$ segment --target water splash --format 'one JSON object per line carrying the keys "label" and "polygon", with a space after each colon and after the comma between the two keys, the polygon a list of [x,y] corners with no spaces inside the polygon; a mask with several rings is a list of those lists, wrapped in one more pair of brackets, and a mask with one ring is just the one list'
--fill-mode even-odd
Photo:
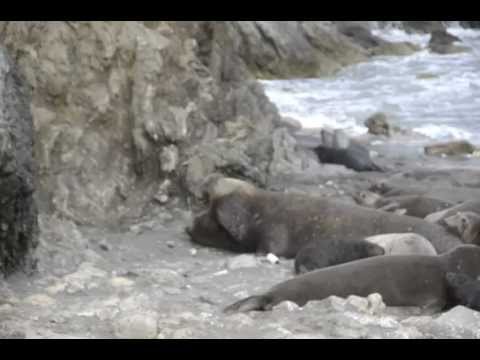
{"label": "water splash", "polygon": [[[393,123],[436,139],[467,139],[475,143],[480,144],[480,56],[480,31],[453,26],[447,30],[462,39],[474,51],[447,55],[433,54],[426,49],[407,57],[382,56],[367,62],[345,68],[334,78],[263,81],[267,95],[276,103],[281,114],[298,119],[306,127],[320,127],[341,128],[355,135],[366,132],[363,123],[367,117],[378,111],[385,112]],[[408,34],[397,28],[391,27],[386,29],[376,29],[375,32],[384,38],[394,41],[410,41],[425,47],[431,35],[417,34]]]}

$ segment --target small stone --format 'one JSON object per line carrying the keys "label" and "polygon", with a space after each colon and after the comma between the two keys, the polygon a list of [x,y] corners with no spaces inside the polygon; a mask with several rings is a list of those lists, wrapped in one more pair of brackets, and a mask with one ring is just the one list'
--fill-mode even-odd
{"label": "small stone", "polygon": [[55,299],[47,295],[43,294],[36,294],[28,297],[23,301],[34,305],[44,307],[53,305],[55,303]]}
{"label": "small stone", "polygon": [[131,226],[130,226],[129,230],[134,233],[136,234],[140,234],[142,231],[141,226],[137,225],[133,225]]}
{"label": "small stone", "polygon": [[268,261],[272,264],[278,264],[279,262],[279,258],[275,255],[271,253],[268,253],[266,257],[267,261]]}
{"label": "small stone", "polygon": [[114,333],[117,338],[130,339],[149,339],[157,337],[157,314],[154,312],[138,312],[140,313],[127,314],[121,315],[114,320]]}
{"label": "small stone", "polygon": [[363,312],[367,312],[369,305],[369,301],[365,298],[354,295],[350,295],[346,300],[346,307],[356,311]]}
{"label": "small stone", "polygon": [[103,239],[99,244],[100,249],[104,251],[109,251],[111,250],[111,246],[107,243],[105,239]]}
{"label": "small stone", "polygon": [[219,271],[213,274],[213,276],[218,276],[228,274],[228,271],[226,270],[223,270]]}
{"label": "small stone", "polygon": [[277,310],[285,310],[289,312],[300,310],[301,310],[301,306],[300,308],[296,303],[289,301],[283,301],[278,305],[274,307]]}
{"label": "small stone", "polygon": [[124,277],[115,277],[110,280],[111,285],[117,288],[121,288],[128,287],[132,286],[134,283],[134,281]]}
{"label": "small stone", "polygon": [[167,247],[172,248],[176,247],[175,246],[175,243],[172,241],[167,241],[166,243]]}
{"label": "small stone", "polygon": [[226,265],[228,269],[232,270],[242,268],[249,268],[257,266],[257,260],[254,255],[243,254],[242,255],[236,256],[228,260],[227,261]]}
{"label": "small stone", "polygon": [[54,295],[60,292],[65,291],[67,284],[62,282],[58,282],[58,283],[47,288],[46,289],[46,290],[49,294]]}
{"label": "small stone", "polygon": [[156,195],[154,198],[161,204],[165,204],[167,203],[169,199],[168,195],[164,194],[159,194],[161,195]]}
{"label": "small stone", "polygon": [[193,257],[194,256],[197,254],[197,250],[193,248],[191,250],[190,248],[190,253]]}
{"label": "small stone", "polygon": [[376,314],[382,311],[386,308],[386,306],[381,295],[382,294],[375,293],[368,295],[367,299],[369,303],[369,309],[370,313],[375,314]]}
{"label": "small stone", "polygon": [[166,294],[171,295],[176,295],[181,294],[181,290],[177,288],[173,287],[163,287],[162,289]]}

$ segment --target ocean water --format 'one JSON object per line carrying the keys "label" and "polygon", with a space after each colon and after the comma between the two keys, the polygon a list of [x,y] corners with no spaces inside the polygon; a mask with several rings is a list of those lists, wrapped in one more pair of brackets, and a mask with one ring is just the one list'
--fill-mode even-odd
{"label": "ocean water", "polygon": [[384,56],[375,58],[371,61],[347,67],[333,77],[317,79],[303,79],[262,81],[268,97],[278,106],[281,115],[293,117],[300,121],[305,128],[320,128],[325,127],[344,130],[351,135],[359,135],[368,131],[363,124],[366,118],[376,112],[383,111],[394,124],[407,128],[436,140],[466,139],[480,146],[480,31],[456,27],[448,28],[450,32],[462,39],[463,45],[471,48],[470,52],[456,54],[440,55],[429,52],[426,48],[430,35],[410,35],[396,28],[374,30],[375,34],[391,41],[409,41],[422,46],[423,50],[412,55],[404,57]]}

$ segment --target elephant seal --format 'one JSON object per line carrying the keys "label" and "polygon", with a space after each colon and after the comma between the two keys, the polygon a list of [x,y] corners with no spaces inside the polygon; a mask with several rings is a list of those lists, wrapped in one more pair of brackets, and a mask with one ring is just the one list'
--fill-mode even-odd
{"label": "elephant seal", "polygon": [[301,248],[296,256],[294,266],[296,274],[300,274],[321,268],[336,265],[363,258],[374,256],[384,255],[385,251],[382,247],[364,240],[357,240],[347,241],[335,239],[337,240],[314,241]]}
{"label": "elephant seal", "polygon": [[450,295],[453,300],[456,304],[465,306],[474,310],[480,311],[480,282],[477,278],[473,278],[465,274],[450,272],[446,274],[446,279]]}
{"label": "elephant seal", "polygon": [[312,241],[322,241],[331,239],[354,240],[378,234],[414,232],[423,236],[430,240],[439,254],[461,243],[460,239],[455,236],[439,225],[428,223],[421,219],[371,209],[330,199],[299,194],[274,192],[255,188],[253,191],[236,190],[226,195],[213,199],[208,210],[196,217],[191,228],[187,229],[192,241],[203,245],[245,252],[271,253],[288,258],[294,258],[301,248]]}
{"label": "elephant seal", "polygon": [[398,234],[384,234],[367,237],[364,241],[380,246],[384,249],[385,255],[438,255],[432,244],[425,238],[415,233],[400,233]]}
{"label": "elephant seal", "polygon": [[257,310],[270,310],[276,305],[286,300],[294,302],[301,307],[311,300],[321,300],[331,296],[346,297],[353,295],[365,297],[373,293],[380,293],[386,305],[391,306],[414,306],[419,307],[441,309],[454,305],[448,291],[446,274],[453,271],[473,277],[480,276],[480,247],[469,245],[461,245],[443,254],[435,256],[417,255],[406,255],[376,256],[318,270],[294,277],[275,286],[262,295],[252,296],[241,300],[225,308],[224,313],[243,312]]}
{"label": "elephant seal", "polygon": [[445,218],[450,217],[460,212],[472,212],[480,214],[480,200],[469,200],[457,205],[451,207],[444,210],[433,213],[425,217],[425,220],[432,223],[442,223]]}
{"label": "elephant seal", "polygon": [[387,197],[383,197],[380,195],[373,192],[366,191],[362,191],[353,195],[354,200],[360,205],[361,205],[385,211],[396,211],[401,209],[405,209],[405,215],[416,217],[423,218],[432,213],[454,206],[454,203],[430,197],[419,195],[402,195]]}
{"label": "elephant seal", "polygon": [[335,130],[333,133],[322,129],[322,143],[313,148],[313,151],[317,156],[321,163],[326,163],[339,164],[356,171],[375,171],[382,172],[385,170],[373,162],[370,156],[369,150],[362,145],[352,140],[341,130]]}
{"label": "elephant seal", "polygon": [[477,245],[480,246],[480,215],[476,213],[472,212],[460,212],[455,215],[445,218],[444,220],[447,226],[457,231],[461,238],[464,243]]}

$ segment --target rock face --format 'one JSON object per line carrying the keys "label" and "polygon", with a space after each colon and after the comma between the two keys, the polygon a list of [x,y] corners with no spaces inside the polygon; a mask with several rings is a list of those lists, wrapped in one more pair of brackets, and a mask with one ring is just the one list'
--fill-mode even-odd
{"label": "rock face", "polygon": [[16,60],[33,92],[32,109],[36,135],[35,156],[40,167],[39,202],[42,211],[54,212],[80,223],[104,223],[141,215],[159,193],[173,195],[160,197],[163,204],[182,194],[196,194],[197,180],[215,169],[224,172],[262,181],[256,171],[264,175],[270,162],[271,140],[266,139],[279,117],[275,106],[271,104],[236,52],[237,35],[232,24],[218,22],[1,22],[0,38]]}
{"label": "rock face", "polygon": [[31,256],[31,251],[37,244],[37,210],[33,195],[35,184],[35,168],[33,158],[33,131],[32,118],[29,107],[29,92],[13,63],[4,48],[0,47],[0,201],[2,205],[0,213],[0,274],[8,274],[17,269],[22,268],[28,270],[34,266],[34,262]]}

